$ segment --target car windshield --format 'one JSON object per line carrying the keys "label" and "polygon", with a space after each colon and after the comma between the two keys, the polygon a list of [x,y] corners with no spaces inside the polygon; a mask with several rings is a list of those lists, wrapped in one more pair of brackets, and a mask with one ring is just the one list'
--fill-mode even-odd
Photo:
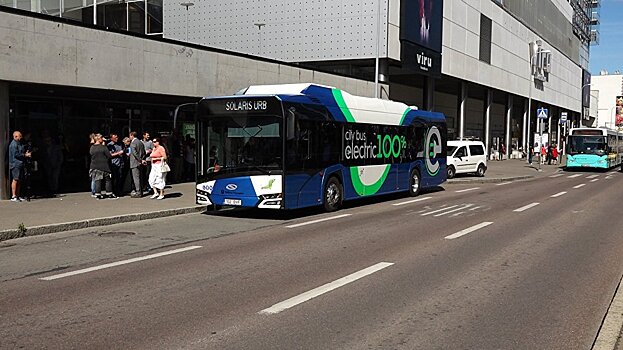
{"label": "car windshield", "polygon": [[281,134],[282,119],[274,116],[216,116],[208,119],[206,135],[209,153],[209,163],[206,168],[207,173],[219,172],[223,174],[229,174],[243,172],[253,172],[263,174],[270,174],[282,168],[282,156],[283,150]]}
{"label": "car windshield", "polygon": [[580,154],[587,154],[604,155],[606,152],[606,138],[603,136],[569,136],[568,151],[569,155]]}
{"label": "car windshield", "polygon": [[448,145],[447,148],[447,155],[448,157],[452,156],[455,151],[457,148],[457,146],[452,146]]}

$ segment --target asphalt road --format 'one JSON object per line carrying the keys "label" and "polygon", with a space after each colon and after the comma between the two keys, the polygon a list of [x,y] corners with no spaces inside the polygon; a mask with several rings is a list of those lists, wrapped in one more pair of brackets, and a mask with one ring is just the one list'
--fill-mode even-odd
{"label": "asphalt road", "polygon": [[[407,349],[590,349],[623,272],[623,217],[619,213],[623,189],[623,174],[589,173],[564,173],[560,176],[507,184],[445,185],[443,189],[413,198],[399,196],[352,204],[337,213],[300,212],[295,215],[257,218],[271,213],[233,212],[218,216],[192,215],[26,240],[0,246],[0,348],[51,349]],[[92,271],[79,270],[102,267],[108,267]]]}

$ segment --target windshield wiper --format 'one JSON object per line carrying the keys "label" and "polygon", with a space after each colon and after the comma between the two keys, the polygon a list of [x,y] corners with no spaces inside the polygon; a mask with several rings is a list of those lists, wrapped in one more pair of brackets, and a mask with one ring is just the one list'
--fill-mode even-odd
{"label": "windshield wiper", "polygon": [[262,172],[262,173],[267,175],[271,175],[271,171],[257,166],[250,166],[247,168],[255,170]]}

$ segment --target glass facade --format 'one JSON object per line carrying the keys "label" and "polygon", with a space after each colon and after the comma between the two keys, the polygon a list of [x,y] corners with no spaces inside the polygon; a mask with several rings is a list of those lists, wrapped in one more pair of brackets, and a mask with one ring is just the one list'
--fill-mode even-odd
{"label": "glass facade", "polygon": [[118,30],[123,30],[142,34],[163,36],[163,0],[0,0],[0,6],[10,7],[73,20],[87,24],[91,24]]}

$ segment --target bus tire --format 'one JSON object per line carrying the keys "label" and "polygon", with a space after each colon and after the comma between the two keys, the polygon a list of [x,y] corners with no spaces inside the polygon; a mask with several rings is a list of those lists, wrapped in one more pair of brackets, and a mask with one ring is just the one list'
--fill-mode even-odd
{"label": "bus tire", "polygon": [[413,169],[411,172],[409,180],[409,192],[410,196],[414,196],[412,197],[418,196],[421,190],[421,178],[420,173],[417,169]]}
{"label": "bus tire", "polygon": [[451,179],[455,177],[456,173],[455,167],[451,165],[447,167],[447,179]]}
{"label": "bus tire", "polygon": [[324,208],[327,212],[331,212],[336,210],[340,208],[342,204],[343,198],[343,189],[341,184],[336,177],[330,177],[328,181],[326,182],[323,193],[323,202]]}

